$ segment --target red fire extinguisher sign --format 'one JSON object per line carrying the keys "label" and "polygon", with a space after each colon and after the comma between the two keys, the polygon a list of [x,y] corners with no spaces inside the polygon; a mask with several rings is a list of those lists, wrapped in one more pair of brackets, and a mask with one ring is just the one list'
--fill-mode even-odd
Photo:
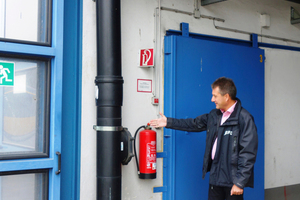
{"label": "red fire extinguisher sign", "polygon": [[154,60],[153,47],[152,49],[148,48],[150,49],[141,49],[140,52],[140,67],[147,67],[154,66]]}

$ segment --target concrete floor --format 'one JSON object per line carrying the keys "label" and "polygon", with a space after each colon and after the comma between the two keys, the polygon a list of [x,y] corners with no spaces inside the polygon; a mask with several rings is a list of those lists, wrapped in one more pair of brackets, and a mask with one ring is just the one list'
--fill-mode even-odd
{"label": "concrete floor", "polygon": [[294,185],[281,187],[276,188],[268,189],[265,190],[265,200],[300,200],[300,184],[296,184],[298,185]]}

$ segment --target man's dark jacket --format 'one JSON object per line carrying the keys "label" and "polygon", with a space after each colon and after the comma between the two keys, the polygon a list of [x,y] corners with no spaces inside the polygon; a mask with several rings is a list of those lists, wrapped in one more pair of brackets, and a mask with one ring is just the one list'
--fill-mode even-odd
{"label": "man's dark jacket", "polygon": [[[220,124],[222,113],[219,109],[214,109],[208,114],[201,115],[194,119],[191,118],[187,119],[183,119],[167,118],[167,128],[192,132],[198,132],[206,130],[207,134],[206,139],[206,145],[203,163],[203,179],[206,173],[210,171],[210,184],[218,186],[232,187],[234,184],[241,188],[254,186],[254,178],[253,169],[257,154],[258,142],[257,130],[252,115],[241,106],[241,101],[237,99],[237,103],[233,112],[227,120],[221,125]],[[215,157],[212,161],[211,154],[212,147],[217,135],[218,139]]]}

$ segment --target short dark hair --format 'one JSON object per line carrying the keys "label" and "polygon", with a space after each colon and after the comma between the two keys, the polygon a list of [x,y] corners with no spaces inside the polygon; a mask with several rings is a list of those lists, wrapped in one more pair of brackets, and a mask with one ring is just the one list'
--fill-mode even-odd
{"label": "short dark hair", "polygon": [[222,96],[228,93],[232,100],[236,100],[236,98],[237,90],[235,85],[232,79],[224,77],[220,77],[213,82],[211,86],[212,88],[213,89],[217,87],[219,87],[219,91]]}

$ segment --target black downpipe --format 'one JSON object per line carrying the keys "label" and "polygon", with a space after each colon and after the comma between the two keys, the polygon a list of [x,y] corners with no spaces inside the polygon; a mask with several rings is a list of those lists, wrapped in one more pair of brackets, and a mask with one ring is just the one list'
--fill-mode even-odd
{"label": "black downpipe", "polygon": [[121,200],[121,163],[120,146],[122,126],[121,115],[121,110],[123,99],[123,79],[121,73],[121,21],[120,0],[96,0],[97,30],[97,75],[95,81],[96,87],[98,90],[98,99],[96,96],[97,116],[97,200]]}

